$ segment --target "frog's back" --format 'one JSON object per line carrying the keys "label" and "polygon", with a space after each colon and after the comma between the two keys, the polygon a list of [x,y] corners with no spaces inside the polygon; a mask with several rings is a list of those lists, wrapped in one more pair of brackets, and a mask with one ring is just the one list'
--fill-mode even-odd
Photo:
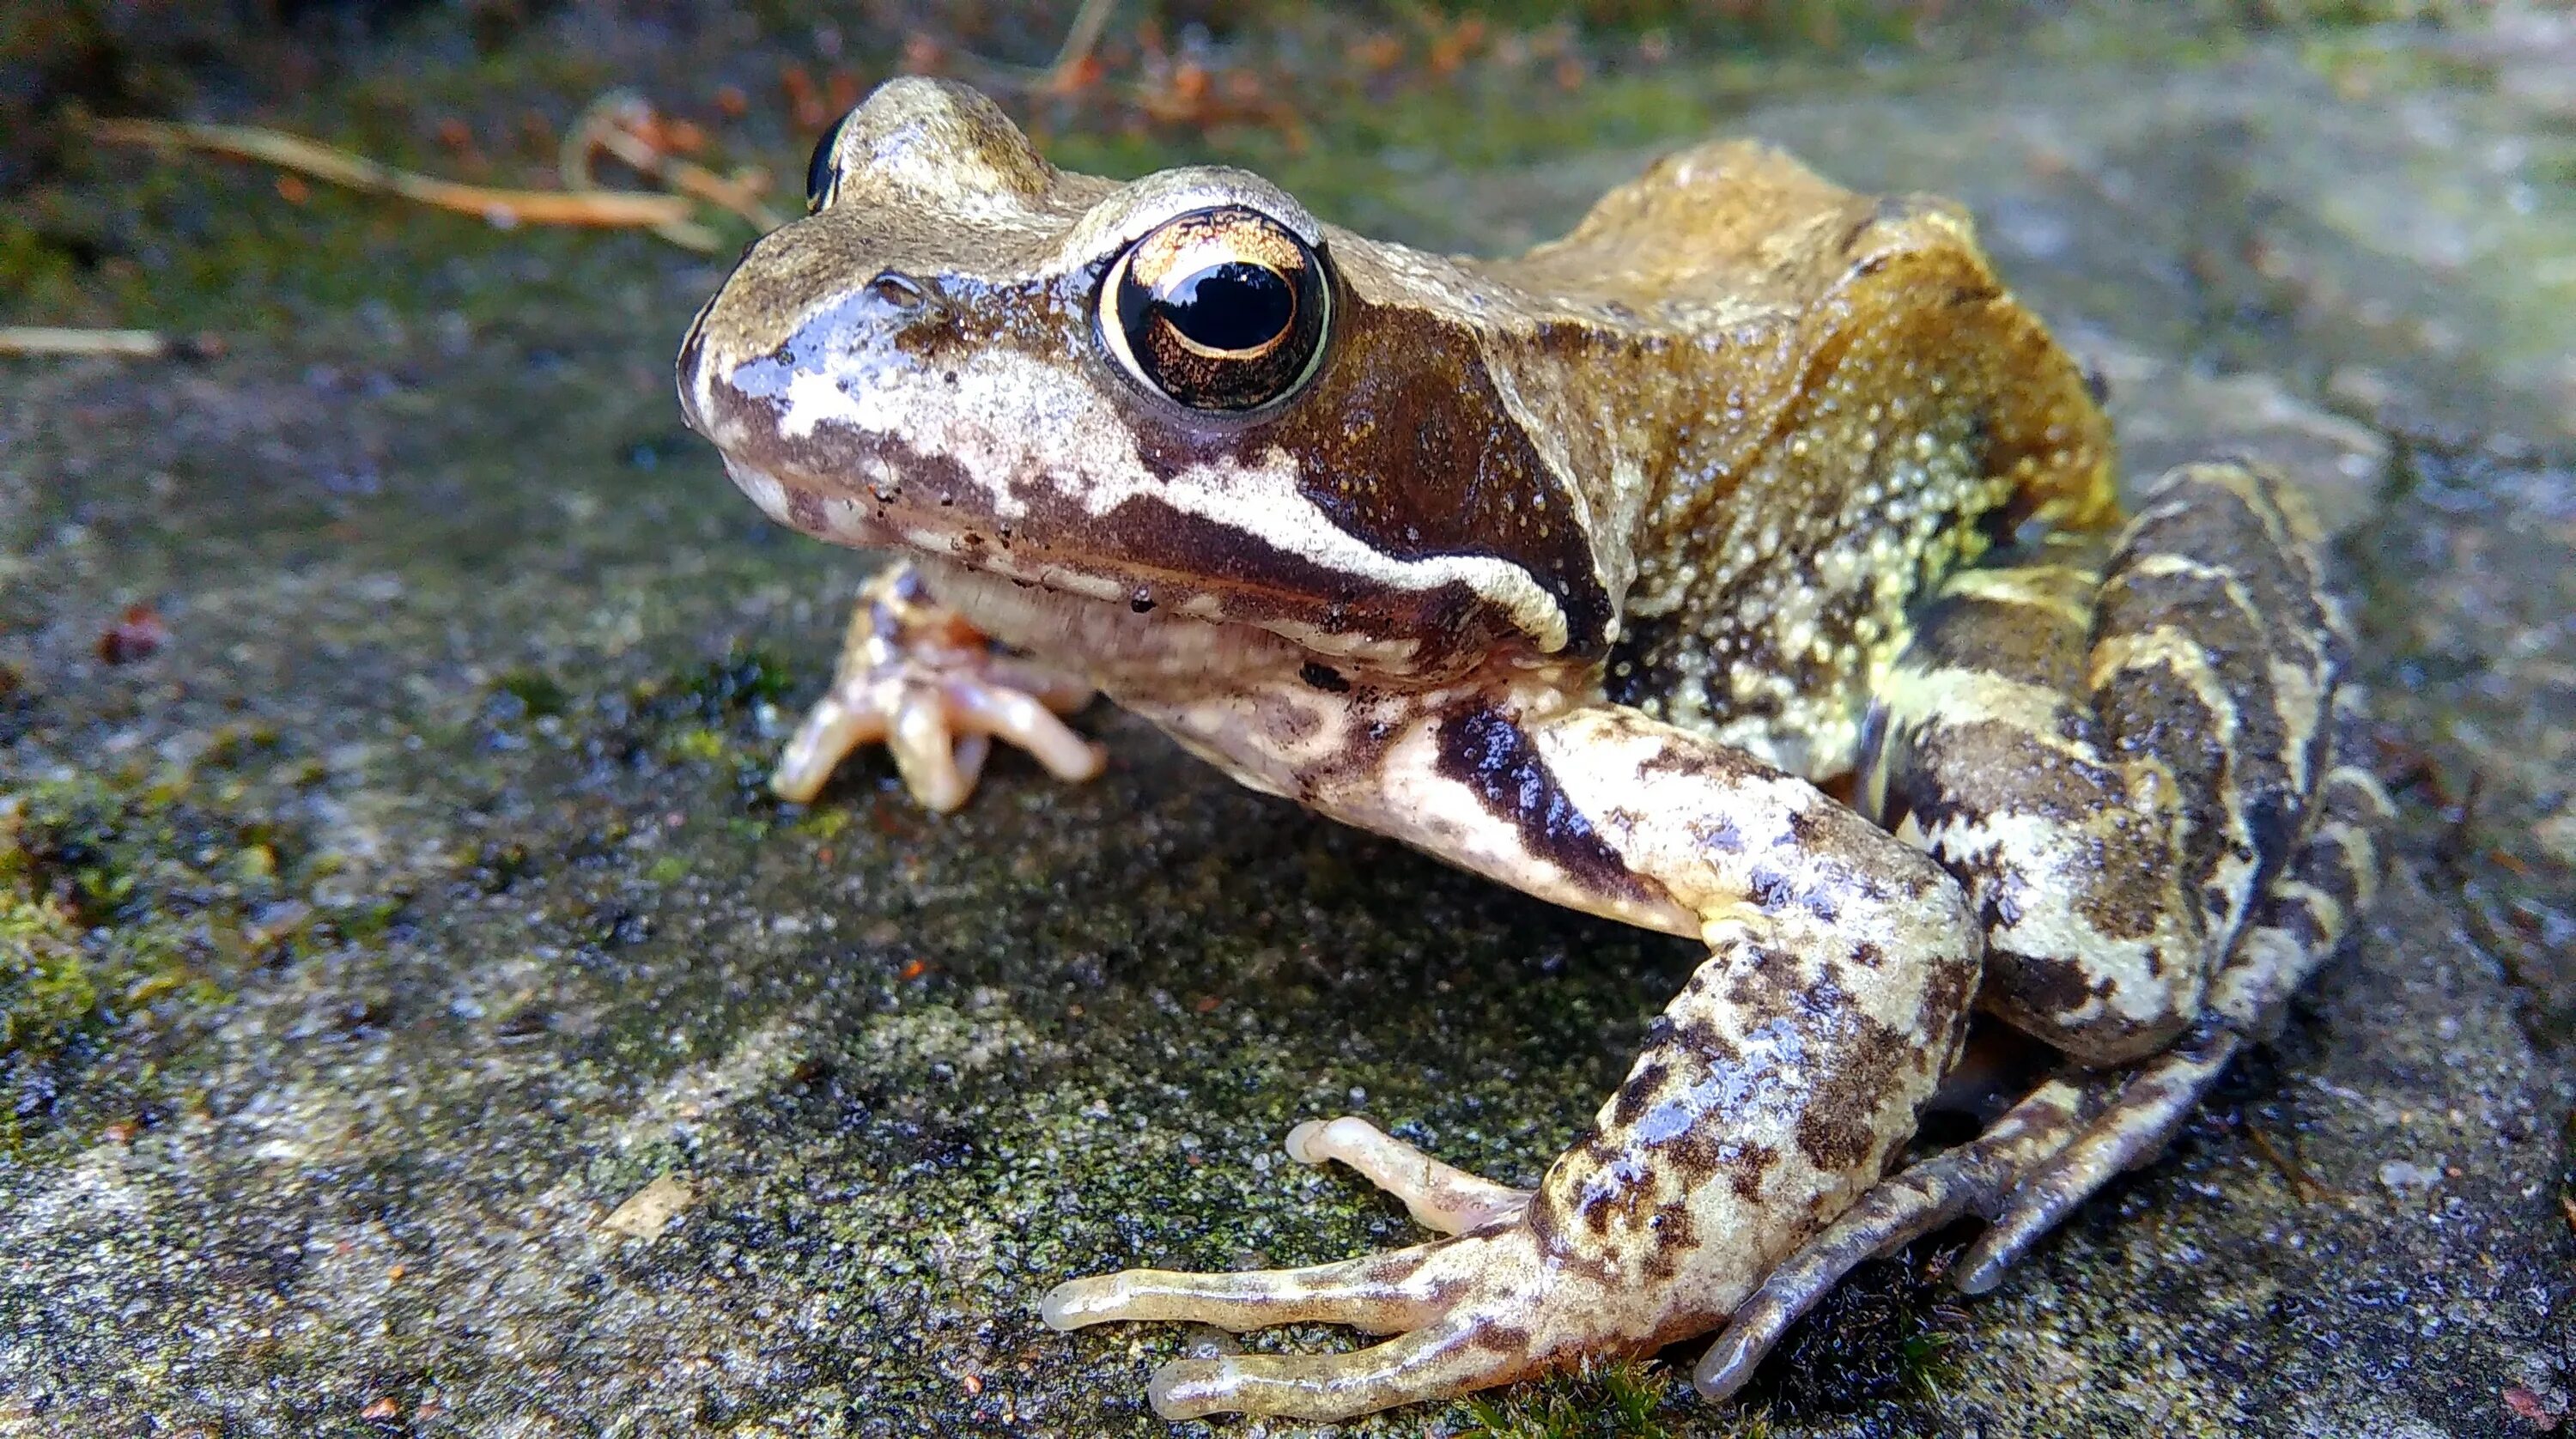
{"label": "frog's back", "polygon": [[[2078,368],[2035,317],[2001,289],[1958,208],[1927,197],[1872,198],[1839,188],[1768,145],[1729,140],[1676,153],[1602,199],[1570,236],[1481,270],[1521,292],[1553,296],[1621,323],[1561,325],[1495,356],[1522,396],[1616,392],[1618,420],[1542,414],[1540,424],[1565,434],[1563,464],[1586,482],[1606,574],[1624,583],[1622,622],[1603,677],[1609,697],[1819,777],[1848,767],[1870,681],[1906,639],[1908,610],[1938,579],[2029,519],[2091,528],[2116,517],[2108,430]],[[1564,373],[1576,365],[1597,372],[1588,386]]]}
{"label": "frog's back", "polygon": [[1528,292],[1612,305],[1685,331],[1797,311],[1832,285],[1859,233],[1881,220],[1919,228],[1918,247],[1966,243],[1966,223],[1951,206],[1935,201],[1886,201],[1841,188],[1775,147],[1749,140],[1721,140],[1664,156],[1634,181],[1605,193],[1568,235],[1486,268]]}

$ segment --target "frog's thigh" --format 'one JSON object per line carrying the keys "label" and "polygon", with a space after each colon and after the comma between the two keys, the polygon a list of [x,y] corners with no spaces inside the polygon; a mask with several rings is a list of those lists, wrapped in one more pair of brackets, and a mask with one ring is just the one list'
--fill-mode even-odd
{"label": "frog's thigh", "polygon": [[2108,561],[2098,590],[2084,539],[2057,540],[2022,564],[1956,575],[1922,618],[1918,635],[1882,689],[1862,797],[1896,833],[1925,846],[1967,885],[1989,933],[1984,1004],[2088,1065],[2123,1063],[2165,1047],[2198,1015],[2209,975],[2232,945],[2255,898],[2292,855],[2325,752],[2327,707],[2343,651],[2318,587],[2312,526],[2273,482],[2237,465],[2203,465],[2168,474]]}
{"label": "frog's thigh", "polygon": [[913,796],[930,810],[949,811],[962,805],[975,785],[993,737],[1017,745],[1065,780],[1087,779],[1100,772],[1102,755],[1056,718],[1088,704],[1092,691],[1077,680],[996,650],[990,641],[935,599],[912,564],[896,562],[877,572],[863,588],[850,622],[831,688],[799,724],[771,777],[772,789],[788,800],[810,803],[842,760],[864,745],[884,742]]}
{"label": "frog's thigh", "polygon": [[[1524,727],[1497,709],[1434,718],[1432,725],[1484,736],[1483,765],[1456,795],[1424,796],[1424,809],[1458,817],[1457,798],[1483,805],[1494,835],[1447,830],[1405,836],[1470,854],[1528,843],[1604,887],[1590,902],[1613,913],[1647,893],[1696,917],[1712,953],[1652,1027],[1627,1079],[1597,1114],[1595,1132],[1555,1162],[1528,1198],[1464,1176],[1469,1204],[1435,1203],[1435,1223],[1487,1205],[1482,1225],[1415,1248],[1305,1269],[1223,1275],[1139,1270],[1061,1285],[1045,1302],[1046,1321],[1062,1329],[1112,1320],[1191,1319],[1236,1328],[1323,1320],[1401,1336],[1371,1348],[1331,1355],[1245,1355],[1175,1362],[1156,1374],[1150,1396],[1167,1418],[1234,1410],[1325,1419],[1470,1391],[1593,1355],[1640,1352],[1713,1327],[1788,1255],[1877,1179],[1957,1050],[1977,977],[1977,938],[1961,890],[1929,860],[1801,781],[1636,713],[1602,706]],[[1392,1172],[1408,1154],[1379,1151],[1372,1133],[1339,1136],[1370,1165]]]}
{"label": "frog's thigh", "polygon": [[[2112,563],[2098,640],[2084,661],[2108,731],[2151,752],[2192,751],[2146,770],[2137,790],[2168,784],[2188,823],[2172,850],[2190,876],[2206,941],[2195,976],[2221,957],[2200,998],[2201,1017],[2164,1050],[2124,1071],[2071,1072],[2042,1086],[1983,1136],[1892,1176],[1768,1279],[1698,1367],[1702,1392],[1721,1398],[1749,1379],[1762,1354],[1853,1265],[1969,1213],[1995,1221],[1952,1274],[1970,1292],[1991,1288],[2011,1261],[2114,1173],[2152,1157],[2249,1036],[2269,1032],[2288,996],[2331,951],[2373,895],[2381,868],[2376,839],[2390,806],[2366,766],[2357,698],[2337,685],[2345,645],[2340,618],[2315,589],[2314,535],[2273,495],[2273,481],[2237,466],[2201,466],[2166,477]],[[2066,674],[2074,620],[2051,636],[2036,621],[2086,588],[2084,556],[2060,548],[2061,574],[2029,569],[1968,579],[1953,590],[1970,598],[1932,613],[1931,641],[1918,654],[1978,657],[2039,704],[2037,680]],[[1889,733],[1895,764],[1871,779],[1900,821],[1933,838],[1995,831],[2011,790],[1965,762],[1979,751],[1920,707]],[[1959,845],[1947,854],[2012,935],[2005,882],[1977,869],[2000,851]],[[1964,820],[1929,789],[1925,771],[1988,785],[1982,819]],[[2250,647],[2256,628],[2210,618],[2212,597],[2233,587],[2221,615],[2257,613],[2309,628]],[[2030,750],[2060,755],[2069,736],[2086,736],[2080,716],[2061,727],[2022,725]],[[2083,1041],[2087,1026],[2035,1024],[2026,998],[1996,1006],[2045,1036]],[[2231,689],[2218,679],[2252,659],[2267,674]],[[1944,665],[1920,663],[1913,698],[1935,691]],[[1994,726],[1985,734],[1989,764],[2011,753]],[[2179,699],[2140,679],[2191,679]],[[2214,763],[2212,737],[2240,746]]]}

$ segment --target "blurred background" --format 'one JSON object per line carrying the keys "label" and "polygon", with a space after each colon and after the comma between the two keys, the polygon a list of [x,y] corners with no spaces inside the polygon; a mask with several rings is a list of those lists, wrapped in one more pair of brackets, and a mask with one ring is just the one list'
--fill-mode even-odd
{"label": "blurred background", "polygon": [[[880,79],[903,72],[947,73],[993,88],[1064,164],[1118,174],[1183,160],[1222,158],[1269,171],[1338,220],[1411,238],[1497,249],[1528,242],[1529,225],[1497,235],[1441,234],[1437,199],[1405,192],[1404,177],[1697,137],[1758,101],[1805,95],[1900,94],[2005,61],[2025,72],[2209,64],[2254,47],[2287,53],[2344,98],[2395,97],[2424,81],[2492,85],[2531,103],[2526,178],[2555,202],[2571,175],[2560,140],[2576,93],[2555,5],[2474,0],[2159,0],[2045,4],[2030,0],[1604,0],[1588,5],[1186,3],[754,4],[242,0],[232,4],[17,0],[0,13],[0,285],[16,322],[297,324],[361,298],[406,311],[439,304],[443,285],[477,292],[460,310],[574,296],[544,288],[573,255],[561,239],[491,234],[233,163],[182,162],[100,138],[92,119],[127,116],[256,123],[320,137],[379,161],[483,185],[556,187],[563,138],[604,91],[632,91],[664,122],[649,137],[666,152],[725,171],[751,166],[784,214],[794,211],[805,148],[824,125]],[[473,273],[505,255],[508,280]],[[413,275],[428,292],[385,282]]]}

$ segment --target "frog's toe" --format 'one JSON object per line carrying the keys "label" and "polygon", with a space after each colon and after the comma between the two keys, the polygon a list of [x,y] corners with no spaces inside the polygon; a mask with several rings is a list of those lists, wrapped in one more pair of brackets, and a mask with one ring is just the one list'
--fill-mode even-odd
{"label": "frog's toe", "polygon": [[2060,1150],[2084,1130],[2087,1116],[2099,1107],[2095,1086],[2064,1078],[2045,1083],[1974,1140],[1929,1158],[1881,1181],[1812,1240],[1772,1270],[1757,1291],[1733,1312],[1724,1331],[1695,1367],[1693,1385],[1709,1400],[1726,1400],[1751,1379],[1763,1359],[1793,1325],[1861,1262],[1890,1252],[1971,1213],[1990,1215],[2011,1202],[2018,1175]]}
{"label": "frog's toe", "polygon": [[939,813],[953,812],[970,796],[990,747],[988,738],[979,734],[959,734],[940,690],[929,688],[893,699],[894,716],[886,737],[887,748],[909,792],[926,808]]}
{"label": "frog's toe", "polygon": [[1316,1166],[1337,1159],[1404,1204],[1417,1223],[1442,1234],[1459,1234],[1521,1217],[1533,1191],[1506,1186],[1451,1166],[1354,1115],[1327,1121],[1306,1121],[1292,1128],[1285,1141],[1286,1152],[1298,1162]]}
{"label": "frog's toe", "polygon": [[1564,1277],[1545,1261],[1528,1226],[1514,1224],[1363,1258],[1288,1270],[1193,1274],[1138,1269],[1059,1285],[1042,1304],[1044,1322],[1060,1330],[1116,1320],[1192,1321],[1234,1330],[1307,1322],[1339,1324],[1400,1337],[1352,1352],[1310,1355],[1241,1355],[1176,1361],[1157,1371],[1148,1396],[1163,1418],[1178,1419],[1231,1411],[1327,1421],[1508,1382],[1545,1365],[1551,1355],[1579,1351],[1598,1338],[1589,1321],[1600,1307],[1583,1300],[1566,1304]]}
{"label": "frog's toe", "polygon": [[1991,1224],[1952,1272],[1952,1282],[1965,1293],[1984,1293],[1999,1285],[2006,1270],[2083,1201],[2120,1172],[2155,1158],[2243,1044],[2237,1032],[2213,1023],[2129,1075],[2105,1110],[2038,1164],[2014,1188]]}
{"label": "frog's toe", "polygon": [[1078,736],[1058,715],[1083,707],[1090,699],[1089,689],[1067,682],[1028,676],[1025,687],[1008,682],[1016,677],[1006,673],[984,681],[951,679],[940,690],[950,724],[972,735],[997,737],[1027,752],[1057,777],[1073,782],[1097,777],[1105,763],[1102,749]]}
{"label": "frog's toe", "polygon": [[1175,1361],[1159,1368],[1148,1384],[1148,1400],[1160,1417],[1174,1421],[1230,1411],[1329,1422],[1408,1403],[1437,1399],[1510,1380],[1535,1367],[1510,1333],[1457,1322],[1425,1328],[1367,1348],[1334,1355],[1242,1355]]}
{"label": "frog's toe", "polygon": [[888,717],[860,696],[848,696],[837,686],[805,714],[771,774],[771,790],[790,802],[811,803],[842,759],[862,746],[884,740],[889,734]]}
{"label": "frog's toe", "polygon": [[1312,1322],[1342,1324],[1378,1334],[1420,1328],[1440,1313],[1442,1273],[1441,1246],[1438,1242],[1361,1258],[1290,1269],[1208,1273],[1139,1269],[1060,1283],[1042,1302],[1041,1317],[1052,1329],[1067,1330],[1104,1322],[1189,1321],[1240,1331],[1288,1323]]}

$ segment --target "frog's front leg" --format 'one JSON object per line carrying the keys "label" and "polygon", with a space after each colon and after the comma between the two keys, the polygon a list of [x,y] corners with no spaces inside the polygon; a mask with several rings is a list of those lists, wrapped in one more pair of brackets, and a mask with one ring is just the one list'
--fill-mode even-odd
{"label": "frog's front leg", "polygon": [[1115,1320],[1190,1319],[1235,1329],[1320,1320],[1401,1337],[1337,1356],[1249,1355],[1175,1362],[1156,1375],[1149,1394],[1167,1418],[1231,1410],[1327,1419],[1469,1391],[1595,1355],[1641,1352],[1715,1327],[1777,1264],[1877,1180],[1957,1049],[1978,974],[1979,938],[1960,889],[1932,863],[1804,783],[1699,737],[1605,705],[1530,720],[1498,702],[1427,718],[1390,752],[1422,827],[1403,836],[1450,854],[1512,852],[1556,871],[1556,890],[1588,879],[1605,911],[1652,904],[1693,917],[1711,953],[1648,1033],[1644,1050],[1583,1141],[1558,1159],[1529,1197],[1435,1164],[1369,1128],[1323,1131],[1434,1223],[1484,1221],[1460,1234],[1409,1249],[1301,1270],[1219,1274],[1136,1271],[1059,1286],[1043,1309],[1059,1329]]}
{"label": "frog's front leg", "polygon": [[1092,690],[1080,681],[998,649],[992,641],[932,596],[912,563],[898,562],[879,570],[863,587],[848,629],[831,689],[806,716],[784,750],[770,783],[777,794],[792,801],[811,802],[836,766],[853,751],[870,743],[885,742],[910,792],[928,809],[947,813],[961,806],[972,791],[994,736],[1015,743],[1064,780],[1085,780],[1100,773],[1103,755],[1059,720],[1090,702]]}

